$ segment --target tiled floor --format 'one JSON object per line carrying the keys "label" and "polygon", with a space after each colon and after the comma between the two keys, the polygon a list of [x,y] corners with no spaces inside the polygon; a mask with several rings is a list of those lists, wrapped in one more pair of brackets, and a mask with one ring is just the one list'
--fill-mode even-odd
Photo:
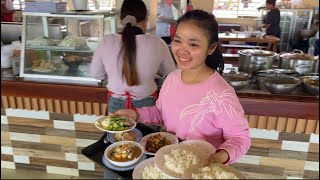
{"label": "tiled floor", "polygon": [[[32,170],[28,169],[17,169],[13,170],[11,169],[7,169],[1,168],[1,179],[98,179],[101,177],[91,176],[93,177],[87,176],[68,176],[53,174],[47,173],[43,171]],[[102,176],[101,179],[103,178]]]}

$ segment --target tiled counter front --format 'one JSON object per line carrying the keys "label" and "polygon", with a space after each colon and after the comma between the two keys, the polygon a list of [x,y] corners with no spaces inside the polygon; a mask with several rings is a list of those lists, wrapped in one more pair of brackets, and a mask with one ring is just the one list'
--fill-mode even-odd
{"label": "tiled counter front", "polygon": [[95,127],[94,122],[98,116],[92,115],[88,115],[56,113],[51,113],[47,111],[38,111],[14,109],[2,109],[1,120],[1,167],[14,169],[17,168],[31,168],[41,170],[50,173],[77,176],[84,174],[96,175],[98,177],[103,177],[103,169],[82,155],[81,152],[82,148],[91,144],[99,139],[104,134]]}
{"label": "tiled counter front", "polygon": [[[1,167],[14,169],[17,168],[32,168],[51,173],[76,176],[83,175],[94,175],[98,178],[103,178],[103,169],[85,157],[81,153],[81,149],[91,144],[96,141],[103,135],[101,131],[97,130],[94,125],[94,120],[104,113],[106,104],[29,98],[10,97],[2,96],[1,121]],[[243,172],[249,178],[257,179],[258,178],[319,178],[319,120],[313,120],[271,117],[251,115],[246,115],[251,127],[250,131],[252,140],[252,144],[248,153],[236,163],[232,165]]]}

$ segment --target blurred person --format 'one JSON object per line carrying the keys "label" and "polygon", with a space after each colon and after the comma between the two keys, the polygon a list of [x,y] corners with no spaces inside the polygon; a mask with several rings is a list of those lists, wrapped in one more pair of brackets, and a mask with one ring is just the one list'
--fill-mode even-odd
{"label": "blurred person", "polygon": [[173,4],[172,5],[172,0],[165,0],[165,1],[159,4],[157,10],[157,14],[156,31],[156,35],[162,38],[166,43],[166,44],[170,44],[171,43],[170,30],[172,22],[169,22],[174,20],[174,16],[172,8]]}
{"label": "blurred person", "polygon": [[186,9],[187,12],[193,10],[193,6],[191,0],[187,0],[187,4]]}
{"label": "blurred person", "polygon": [[1,0],[1,22],[13,22],[13,15],[15,11],[14,9],[13,2],[12,0]]}
{"label": "blurred person", "polygon": [[147,26],[147,10],[145,5],[142,0],[124,0],[121,9],[121,13],[120,17],[123,28],[122,32],[118,34],[112,34],[106,35],[99,45],[94,53],[90,69],[91,76],[98,79],[107,81],[107,87],[109,91],[108,98],[109,99],[107,112],[110,113],[122,108],[136,108],[146,106],[153,106],[155,103],[157,95],[157,85],[154,80],[155,76],[159,71],[161,75],[167,75],[175,69],[173,60],[168,47],[161,39],[162,38],[149,34],[145,34]]}
{"label": "blurred person", "polygon": [[280,26],[280,11],[276,6],[276,0],[266,0],[266,9],[270,11],[266,14],[266,15],[263,20],[264,25],[260,28],[266,28],[266,35],[272,35],[277,37],[280,38],[281,31]]}

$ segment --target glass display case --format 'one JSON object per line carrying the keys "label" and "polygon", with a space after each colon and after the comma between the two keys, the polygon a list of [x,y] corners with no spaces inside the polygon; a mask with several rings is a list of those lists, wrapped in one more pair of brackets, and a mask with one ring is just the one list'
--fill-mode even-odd
{"label": "glass display case", "polygon": [[[290,51],[290,48],[289,41],[293,39],[298,39],[299,35],[299,31],[303,29],[310,29],[313,14],[313,10],[309,9],[279,9],[280,11],[280,23],[281,33],[279,47],[281,51]],[[262,16],[261,14],[262,20],[268,11],[266,10],[262,10]]]}
{"label": "glass display case", "polygon": [[[89,70],[93,54],[98,44],[102,39],[104,35],[116,32],[116,17],[114,12],[106,11],[67,11],[63,13],[43,13],[23,12],[22,45],[21,53],[20,72],[19,76],[26,78],[36,78],[59,79],[71,81],[78,81],[76,80],[99,82],[101,81],[93,78],[91,78]],[[60,28],[51,28],[57,26]]]}

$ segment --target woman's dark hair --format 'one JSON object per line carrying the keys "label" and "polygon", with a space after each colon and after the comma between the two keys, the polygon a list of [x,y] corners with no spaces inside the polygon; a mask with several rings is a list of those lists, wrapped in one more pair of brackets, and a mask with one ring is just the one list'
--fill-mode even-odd
{"label": "woman's dark hair", "polygon": [[187,22],[192,21],[192,23],[194,23],[205,32],[206,38],[207,36],[209,46],[215,45],[217,46],[214,52],[210,55],[208,55],[205,61],[206,65],[212,69],[216,70],[221,74],[222,74],[224,67],[224,62],[222,54],[220,50],[220,47],[218,35],[218,24],[216,20],[214,15],[205,11],[201,10],[191,10],[193,11],[186,12],[177,22],[177,29],[179,25],[179,24],[183,22]]}
{"label": "woman's dark hair", "polygon": [[[120,53],[122,52],[123,54],[123,76],[124,76],[126,80],[128,85],[131,86],[139,85],[139,78],[136,65],[136,37],[134,37],[138,34],[144,34],[143,30],[137,27],[132,25],[131,23],[127,23],[124,27],[121,33],[122,35],[122,42],[123,44]],[[145,20],[147,15],[147,10],[146,6],[142,0],[124,0],[121,9],[120,20],[122,20],[128,15],[134,16],[136,18],[137,22],[138,23]]]}
{"label": "woman's dark hair", "polygon": [[266,3],[271,4],[275,6],[276,2],[276,0],[266,0]]}

